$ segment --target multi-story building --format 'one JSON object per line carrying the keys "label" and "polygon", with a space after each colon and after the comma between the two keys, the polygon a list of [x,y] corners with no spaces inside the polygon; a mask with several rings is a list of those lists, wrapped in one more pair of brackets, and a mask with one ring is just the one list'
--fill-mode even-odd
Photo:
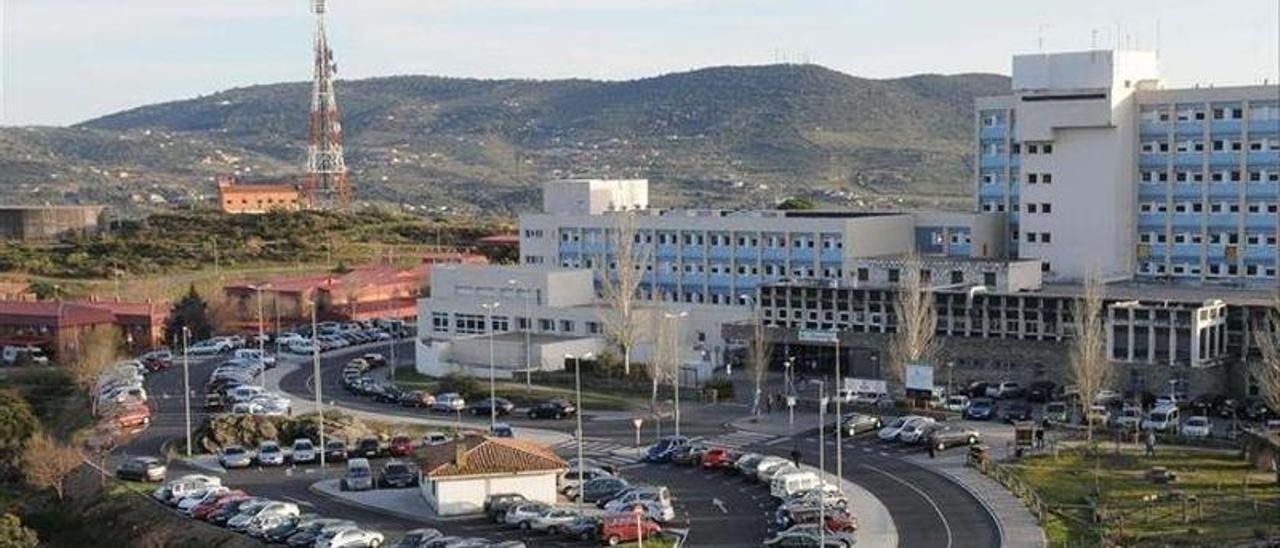
{"label": "multi-story building", "polygon": [[976,200],[979,211],[1007,213],[1010,252],[1022,258],[1041,259],[1049,280],[1075,280],[1094,270],[1105,278],[1195,282],[1222,281],[1254,286],[1277,286],[1277,190],[1280,186],[1280,89],[1273,85],[1163,89],[1154,53],[1129,51],[1089,51],[1014,56],[1011,95],[977,100]]}
{"label": "multi-story building", "polygon": [[302,205],[300,189],[298,185],[290,182],[243,182],[231,176],[221,176],[217,179],[219,207],[223,212],[234,214],[263,214],[274,210],[291,211],[300,209]]}

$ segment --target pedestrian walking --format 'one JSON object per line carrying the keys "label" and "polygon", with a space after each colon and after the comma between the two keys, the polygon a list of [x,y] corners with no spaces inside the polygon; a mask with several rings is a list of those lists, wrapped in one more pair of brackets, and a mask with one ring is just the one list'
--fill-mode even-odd
{"label": "pedestrian walking", "polygon": [[936,456],[936,449],[935,444],[930,442],[926,442],[928,447],[928,454],[930,459],[934,459]]}
{"label": "pedestrian walking", "polygon": [[1156,436],[1154,430],[1148,432],[1145,446],[1146,448],[1146,456],[1153,457],[1155,453]]}
{"label": "pedestrian walking", "polygon": [[1043,449],[1045,444],[1045,430],[1042,426],[1042,428],[1037,428],[1034,435],[1035,439],[1035,445],[1037,449]]}
{"label": "pedestrian walking", "polygon": [[801,451],[798,445],[792,447],[794,448],[790,452],[791,459],[793,463],[797,468],[800,467],[802,455]]}

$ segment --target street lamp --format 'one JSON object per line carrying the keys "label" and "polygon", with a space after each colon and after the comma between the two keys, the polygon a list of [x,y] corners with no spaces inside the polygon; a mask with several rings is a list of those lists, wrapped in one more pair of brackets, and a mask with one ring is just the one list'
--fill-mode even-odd
{"label": "street lamp", "polygon": [[490,408],[490,432],[492,433],[495,426],[497,413],[495,375],[494,338],[493,311],[501,305],[497,302],[485,303],[480,305],[486,312],[486,330],[488,331],[489,345],[489,374],[490,396],[489,406]]}
{"label": "street lamp", "polygon": [[565,354],[565,360],[574,360],[575,364],[574,372],[575,378],[576,408],[575,416],[576,422],[578,482],[578,495],[576,499],[576,506],[577,512],[581,517],[582,511],[584,476],[583,441],[582,418],[583,413],[581,393],[580,372],[581,360],[586,359],[592,359],[593,353],[588,352],[580,355]]}
{"label": "street lamp", "polygon": [[674,394],[674,435],[678,437],[680,434],[680,399],[679,401],[681,362],[679,348],[679,320],[688,316],[688,311],[681,311],[677,313],[664,313],[664,318],[672,321],[671,333],[670,350],[673,362],[674,372],[673,390]]}
{"label": "street lamp", "polygon": [[525,320],[524,333],[526,381],[526,386],[527,392],[531,390],[531,332],[532,328],[531,305],[530,297],[532,292],[529,289],[521,280],[509,279],[507,283],[515,287],[523,294],[525,306]]}
{"label": "street lamp", "polygon": [[791,372],[793,364],[793,358],[788,356],[784,362],[785,389],[787,394],[786,399],[786,403],[788,408],[789,432],[794,431],[794,407],[796,402],[795,391]]}
{"label": "street lamp", "polygon": [[313,299],[311,303],[311,339],[315,401],[318,425],[318,436],[320,449],[320,464],[323,469],[326,465],[324,421],[322,399],[322,379],[320,365],[320,354],[318,341],[316,337],[317,333],[317,310],[316,303]]}
{"label": "street lamp", "polygon": [[[760,320],[759,315],[758,301],[754,295],[744,293],[739,295],[739,299],[750,304],[752,311],[752,319],[753,323]],[[732,360],[726,360],[726,374],[731,376],[732,372],[731,368],[732,364]],[[759,394],[755,394],[756,402],[758,402]]]}
{"label": "street lamp", "polygon": [[183,361],[184,396],[185,418],[186,450],[186,454],[189,459],[192,455],[192,440],[190,394],[188,344],[189,328],[184,325],[181,330]]}
{"label": "street lamp", "polygon": [[[825,413],[828,401],[824,380],[818,380],[819,392],[819,431],[818,442],[820,479],[825,482]],[[825,546],[825,508],[826,504],[823,502],[819,502],[820,519],[818,528],[820,537],[819,546]],[[843,484],[842,480],[838,478],[838,483]]]}
{"label": "street lamp", "polygon": [[270,287],[270,284],[256,284],[249,287],[255,291],[257,303],[258,345],[259,349],[258,358],[260,388],[265,388],[265,378],[266,374],[265,361],[265,344],[264,321],[262,294],[262,290],[266,287]]}

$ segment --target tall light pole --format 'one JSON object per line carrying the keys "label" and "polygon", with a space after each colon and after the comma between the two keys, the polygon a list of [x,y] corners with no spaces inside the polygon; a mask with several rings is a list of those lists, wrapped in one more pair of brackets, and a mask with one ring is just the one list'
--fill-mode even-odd
{"label": "tall light pole", "polygon": [[255,290],[257,303],[258,345],[259,352],[258,354],[259,384],[260,388],[265,388],[265,378],[266,374],[265,361],[265,346],[264,317],[262,295],[263,284],[258,284],[249,287]]}
{"label": "tall light pole", "polygon": [[486,312],[486,330],[488,331],[489,347],[489,377],[490,399],[489,403],[490,429],[491,434],[496,424],[497,409],[496,396],[495,369],[494,338],[493,312],[501,304],[497,302],[491,303],[484,303],[480,305]]}
{"label": "tall light pole", "polygon": [[311,307],[311,323],[313,371],[315,402],[318,424],[318,434],[320,450],[320,464],[322,468],[326,466],[324,421],[322,399],[322,383],[319,346],[316,339],[317,329],[316,303],[312,300]]}
{"label": "tall light pole", "polygon": [[796,396],[792,379],[791,371],[793,364],[793,358],[788,356],[784,362],[784,367],[785,389],[787,394],[786,398],[786,402],[788,409],[789,433],[794,430],[794,408],[796,400]]}
{"label": "tall light pole", "polygon": [[[758,301],[754,295],[743,293],[738,296],[740,300],[750,303],[752,311],[751,318],[753,323],[760,320],[759,316]],[[726,375],[732,376],[732,360],[726,360]],[[757,410],[758,413],[758,404],[760,394],[757,393],[753,395]],[[758,391],[760,387],[758,385],[754,388]],[[748,372],[752,371],[748,368]]]}
{"label": "tall light pole", "polygon": [[582,359],[590,359],[594,356],[590,352],[577,356],[570,354],[565,355],[566,360],[572,359],[575,363],[574,373],[575,377],[576,409],[575,415],[576,423],[577,456],[578,478],[578,488],[579,492],[576,498],[576,512],[582,516],[582,508],[584,477],[583,441],[582,417],[583,411],[582,406],[580,376],[580,367]]}
{"label": "tall light pole", "polygon": [[508,284],[513,286],[523,293],[525,308],[524,344],[525,348],[526,390],[531,392],[531,333],[533,322],[531,314],[531,292],[522,281],[514,279],[509,279]]}
{"label": "tall light pole", "polygon": [[[819,432],[818,441],[820,478],[825,478],[825,412],[828,401],[825,389],[825,381],[819,379]],[[818,527],[820,539],[819,546],[825,546],[825,503],[819,502],[820,517]]]}
{"label": "tall light pole", "polygon": [[[842,444],[843,428],[842,401],[847,393],[842,393],[843,382],[840,371],[841,361],[840,349],[839,326],[835,327],[835,348],[834,371],[836,387],[835,411],[836,417],[835,427],[836,431],[836,474],[838,478],[842,478],[842,460],[843,448]],[[843,481],[837,481],[838,492],[843,496]]]}
{"label": "tall light pole", "polygon": [[681,311],[677,313],[664,313],[664,318],[672,321],[672,325],[670,329],[670,334],[669,349],[672,361],[672,366],[674,370],[673,382],[674,400],[674,436],[680,436],[680,402],[679,398],[680,384],[681,360],[679,350],[679,320],[688,316],[688,311]]}
{"label": "tall light pole", "polygon": [[189,459],[192,455],[192,441],[191,418],[190,393],[189,373],[188,342],[189,329],[184,325],[181,330],[183,359],[184,396],[185,418],[186,454]]}

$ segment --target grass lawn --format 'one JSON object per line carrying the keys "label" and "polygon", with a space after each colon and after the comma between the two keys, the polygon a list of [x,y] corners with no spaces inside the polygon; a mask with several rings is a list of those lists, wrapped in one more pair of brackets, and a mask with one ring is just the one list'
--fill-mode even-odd
{"label": "grass lawn", "polygon": [[[520,407],[554,398],[563,398],[572,402],[577,400],[574,390],[566,388],[534,385],[529,390],[524,383],[510,380],[497,380],[495,387],[497,396],[510,400]],[[583,390],[582,395],[582,406],[587,412],[604,410],[613,411],[625,411],[648,408],[648,398],[617,395]],[[414,389],[437,393],[442,379],[426,376],[406,368],[400,368],[396,373],[395,380],[396,384],[407,389]],[[482,397],[487,396],[487,380],[477,379],[476,383],[485,393]]]}
{"label": "grass lawn", "polygon": [[[1280,533],[1280,491],[1273,474],[1255,471],[1232,451],[1159,448],[1155,457],[1147,458],[1132,447],[1116,456],[1105,446],[1097,461],[1097,478],[1095,483],[1095,460],[1077,452],[1029,457],[1007,466],[1008,470],[1029,484],[1054,510],[1044,525],[1052,546],[1088,545],[1096,542],[1096,532],[1090,533],[1085,526],[1092,515],[1088,505],[1094,500],[1095,484],[1100,494],[1097,500],[1115,515],[1123,515],[1124,536],[1128,544],[1206,545],[1217,543],[1232,544],[1253,539],[1259,532]],[[1177,474],[1177,481],[1167,488],[1148,481],[1144,475],[1154,466],[1162,466]],[[1188,520],[1183,523],[1183,498],[1194,495],[1200,504],[1188,503]],[[1111,530],[1118,533],[1121,519],[1112,522]],[[1254,500],[1261,503],[1259,514],[1254,513]],[[1158,497],[1151,504],[1144,499],[1152,496]]]}

